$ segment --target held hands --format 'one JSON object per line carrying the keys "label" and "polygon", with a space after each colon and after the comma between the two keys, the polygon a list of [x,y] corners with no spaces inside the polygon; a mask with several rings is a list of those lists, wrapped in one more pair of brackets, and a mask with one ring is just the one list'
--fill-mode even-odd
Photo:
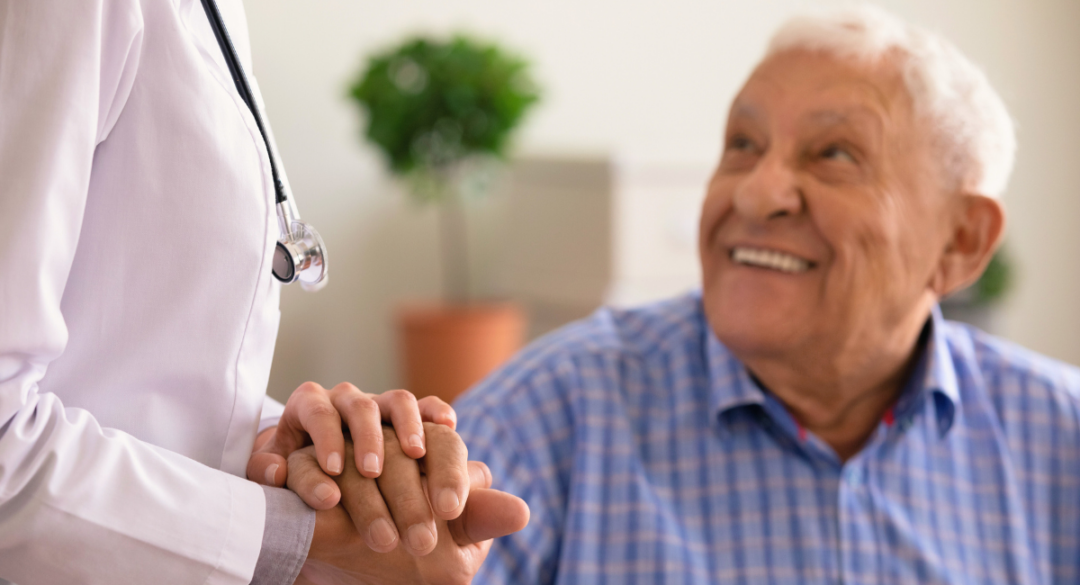
{"label": "held hands", "polygon": [[[460,516],[468,499],[473,475],[483,479],[487,468],[479,463],[468,464],[466,446],[454,431],[445,426],[425,423],[429,448],[426,456],[419,462],[404,453],[400,442],[390,428],[383,428],[386,458],[383,472],[376,480],[360,474],[355,465],[355,457],[347,457],[346,470],[334,479],[344,494],[338,512],[343,507],[351,519],[350,524],[373,551],[388,552],[398,547],[399,540],[409,554],[420,556],[430,553],[436,546],[436,519],[450,520]],[[315,451],[310,447],[295,452],[289,456],[290,475],[287,486],[297,493],[311,493],[311,484],[323,481]],[[316,539],[320,527],[317,516]],[[346,444],[347,455],[353,450]],[[482,466],[481,471],[474,471],[475,466]],[[421,477],[421,468],[428,473]]]}
{"label": "held hands", "polygon": [[[424,461],[418,462],[405,455],[393,431],[385,430],[386,460],[385,472],[377,479],[366,478],[354,466],[355,457],[346,457],[346,470],[335,479],[345,495],[340,506],[317,512],[315,532],[309,555],[297,582],[319,585],[349,585],[361,583],[418,583],[456,585],[470,582],[489,551],[492,538],[518,531],[528,523],[529,511],[522,499],[490,488],[491,475],[484,463],[468,461],[465,491],[457,507],[461,514],[448,511],[454,486],[440,485],[421,474],[421,469],[446,456],[443,465],[457,470],[465,461],[466,450],[457,435],[445,427],[427,424],[431,449]],[[309,447],[292,453],[289,463],[294,472],[290,477],[290,488],[303,489],[303,478],[313,477],[305,470],[318,468],[315,451]],[[427,502],[444,499],[448,507],[433,512]],[[435,445],[444,443],[448,444],[445,452],[436,453]],[[397,546],[396,534],[403,534],[402,546]]]}
{"label": "held hands", "polygon": [[296,389],[287,401],[283,415],[277,427],[264,431],[257,439],[247,466],[247,475],[250,480],[269,486],[283,487],[290,475],[287,457],[295,451],[313,444],[321,481],[307,480],[296,492],[309,506],[317,510],[326,510],[336,505],[341,497],[339,486],[327,476],[338,476],[344,470],[346,441],[342,424],[343,420],[349,430],[354,448],[355,467],[363,477],[377,478],[383,470],[384,456],[383,422],[392,423],[403,452],[413,459],[423,457],[427,453],[424,422],[438,423],[452,430],[456,425],[456,415],[450,406],[436,397],[428,397],[418,400],[406,390],[396,390],[377,395],[364,393],[351,384],[341,383],[328,391],[314,382],[307,382]]}
{"label": "held hands", "polygon": [[[522,499],[490,488],[491,474],[483,463],[467,461],[467,448],[454,430],[457,416],[448,404],[434,397],[417,400],[403,389],[375,396],[363,393],[350,384],[340,384],[329,391],[314,383],[306,383],[290,397],[278,427],[263,432],[257,440],[247,470],[249,479],[268,485],[286,485],[317,511],[315,532],[307,560],[297,582],[330,585],[362,583],[411,583],[454,584],[470,582],[488,552],[492,538],[518,531],[528,523],[529,509]],[[352,441],[341,431],[344,419]],[[392,422],[393,429],[384,427],[383,422]]]}

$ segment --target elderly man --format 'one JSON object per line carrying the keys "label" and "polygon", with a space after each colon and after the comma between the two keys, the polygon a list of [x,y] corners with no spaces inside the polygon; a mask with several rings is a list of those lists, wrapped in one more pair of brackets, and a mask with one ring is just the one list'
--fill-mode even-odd
{"label": "elderly man", "polygon": [[499,488],[524,497],[534,513],[530,527],[497,543],[476,581],[483,583],[1080,583],[1080,371],[942,318],[935,303],[978,278],[1001,238],[1004,219],[998,197],[1007,181],[1015,145],[1009,115],[983,75],[950,45],[877,10],[863,8],[827,16],[797,19],[783,27],[731,106],[720,163],[709,185],[699,225],[703,291],[632,311],[607,309],[540,341],[456,405],[470,456],[488,463]]}

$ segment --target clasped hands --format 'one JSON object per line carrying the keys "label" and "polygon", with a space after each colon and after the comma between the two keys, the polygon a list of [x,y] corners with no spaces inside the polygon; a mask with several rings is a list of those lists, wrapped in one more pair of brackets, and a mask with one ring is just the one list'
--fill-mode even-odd
{"label": "clasped hands", "polygon": [[296,583],[345,585],[355,583],[469,583],[490,549],[490,539],[520,530],[528,523],[529,511],[522,499],[490,488],[492,476],[484,463],[467,461],[467,448],[454,430],[457,416],[449,405],[434,396],[416,400],[410,392],[397,390],[378,395],[364,393],[346,382],[329,390],[309,381],[291,395],[278,426],[259,434],[247,467],[248,478],[265,485],[290,488],[317,512],[315,531],[307,560]]}

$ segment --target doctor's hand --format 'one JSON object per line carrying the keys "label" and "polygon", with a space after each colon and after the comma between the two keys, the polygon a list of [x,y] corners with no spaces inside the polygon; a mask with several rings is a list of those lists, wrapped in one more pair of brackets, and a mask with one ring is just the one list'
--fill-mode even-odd
{"label": "doctor's hand", "polygon": [[[329,510],[317,512],[315,531],[309,554],[297,583],[321,585],[341,585],[361,583],[420,583],[453,585],[470,582],[488,553],[493,538],[519,531],[528,523],[529,511],[524,501],[510,494],[490,489],[491,475],[484,463],[468,462],[468,497],[455,519],[434,521],[425,504],[440,490],[421,471],[432,467],[439,455],[454,459],[465,454],[463,450],[440,454],[434,449],[419,463],[404,455],[392,434],[388,433],[386,439],[386,469],[377,480],[362,476],[351,463],[336,480],[344,494],[341,505]],[[290,463],[294,470],[317,466],[313,451],[309,448],[293,453]],[[390,524],[383,498],[395,517]],[[398,547],[397,532],[407,535]],[[394,532],[383,537],[388,527]],[[290,477],[304,477],[302,473]]]}
{"label": "doctor's hand", "polygon": [[436,397],[428,397],[418,400],[406,390],[395,390],[376,395],[362,392],[351,384],[341,383],[328,391],[315,382],[306,382],[290,395],[278,426],[265,431],[257,438],[246,471],[249,479],[265,485],[280,487],[286,484],[290,473],[287,457],[295,451],[313,444],[321,481],[307,481],[302,484],[308,489],[294,490],[308,505],[317,510],[330,509],[340,500],[339,488],[330,476],[338,476],[344,468],[346,435],[343,429],[343,420],[354,447],[355,468],[365,477],[374,478],[382,474],[384,459],[383,422],[391,423],[404,453],[411,458],[423,457],[428,450],[424,422],[436,423],[452,429],[456,426],[456,415],[451,406]]}

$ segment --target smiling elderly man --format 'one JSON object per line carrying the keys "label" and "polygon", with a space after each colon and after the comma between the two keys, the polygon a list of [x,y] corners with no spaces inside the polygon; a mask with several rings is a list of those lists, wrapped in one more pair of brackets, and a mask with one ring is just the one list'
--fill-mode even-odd
{"label": "smiling elderly man", "polygon": [[1001,237],[1005,217],[998,200],[1010,172],[1015,144],[1009,114],[982,74],[947,42],[874,9],[863,9],[792,21],[781,29],[730,108],[722,157],[709,185],[699,229],[703,292],[633,310],[607,309],[538,342],[456,405],[471,457],[487,462],[498,487],[525,498],[534,514],[526,530],[500,540],[478,575],[478,583],[1080,583],[1080,371],[940,317],[936,302],[979,277]]}

